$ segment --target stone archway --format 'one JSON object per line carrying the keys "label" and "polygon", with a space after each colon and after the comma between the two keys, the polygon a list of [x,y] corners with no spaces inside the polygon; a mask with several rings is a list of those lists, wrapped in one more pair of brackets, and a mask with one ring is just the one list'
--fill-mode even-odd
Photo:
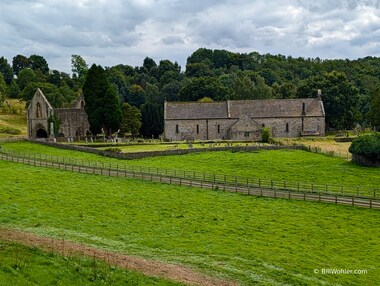
{"label": "stone archway", "polygon": [[35,125],[34,130],[33,137],[37,139],[41,139],[48,138],[48,133],[45,127],[41,123],[37,123],[39,124]]}
{"label": "stone archway", "polygon": [[38,130],[37,128],[36,134],[36,138],[48,138],[48,135],[45,129],[43,128],[39,128]]}

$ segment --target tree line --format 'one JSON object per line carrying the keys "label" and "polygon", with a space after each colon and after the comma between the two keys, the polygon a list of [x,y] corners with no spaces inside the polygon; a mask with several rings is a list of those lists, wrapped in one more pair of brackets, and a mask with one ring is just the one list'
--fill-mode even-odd
{"label": "tree line", "polygon": [[380,128],[380,58],[370,57],[353,60],[344,59],[324,60],[317,58],[294,58],[289,56],[253,53],[235,53],[224,50],[215,50],[201,48],[189,55],[184,72],[176,62],[165,59],[157,62],[146,56],[141,66],[134,67],[123,64],[104,68],[95,64],[90,67],[80,55],[72,55],[71,59],[72,75],[56,70],[50,70],[47,62],[42,56],[34,55],[27,57],[23,55],[16,55],[10,64],[4,57],[0,57],[0,101],[6,97],[22,99],[28,103],[38,86],[54,107],[68,107],[83,92],[86,102],[86,107],[93,134],[102,130],[108,134],[120,129],[122,133],[129,132],[134,136],[140,134],[146,137],[158,137],[163,131],[163,101],[210,101],[252,99],[269,99],[273,98],[284,99],[315,97],[318,89],[321,89],[326,113],[326,124],[328,130],[352,129],[359,124],[363,127]]}

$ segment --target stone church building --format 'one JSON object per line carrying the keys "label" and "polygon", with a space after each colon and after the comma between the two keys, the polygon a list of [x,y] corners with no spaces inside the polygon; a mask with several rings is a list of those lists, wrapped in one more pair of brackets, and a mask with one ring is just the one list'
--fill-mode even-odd
{"label": "stone church building", "polygon": [[78,138],[90,135],[88,118],[84,108],[85,101],[82,95],[76,101],[71,108],[53,108],[40,89],[37,90],[28,107],[27,112],[27,130],[28,138],[33,139],[40,139],[53,137],[54,132],[53,130],[54,126],[49,126],[49,118],[55,113],[60,121],[60,128],[58,137],[63,138]]}
{"label": "stone church building", "polygon": [[325,132],[325,114],[320,92],[319,90],[317,98],[291,99],[244,100],[205,103],[193,102],[165,102],[164,109],[164,135],[166,139],[175,141],[188,140],[260,140],[262,128],[267,126],[271,129],[273,137],[296,137],[308,135],[324,136]]}

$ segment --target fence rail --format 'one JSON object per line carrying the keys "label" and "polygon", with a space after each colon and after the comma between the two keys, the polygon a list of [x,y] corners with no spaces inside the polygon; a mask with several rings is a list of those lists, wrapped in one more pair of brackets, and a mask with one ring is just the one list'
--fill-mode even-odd
{"label": "fence rail", "polygon": [[332,203],[380,209],[380,199],[375,196],[379,194],[374,190],[373,195],[349,194],[342,192],[332,192],[331,189],[318,190],[315,186],[308,189],[303,188],[306,184],[298,183],[295,188],[286,182],[281,183],[270,180],[266,180],[246,178],[246,179],[224,175],[209,174],[196,172],[190,172],[174,170],[131,166],[93,161],[87,161],[72,158],[30,153],[7,151],[2,150],[0,154],[0,159],[15,162],[36,166],[54,168],[90,174],[96,174],[108,176],[134,178],[178,185],[213,189],[259,196],[268,197],[292,199],[298,199],[308,201],[328,202]]}

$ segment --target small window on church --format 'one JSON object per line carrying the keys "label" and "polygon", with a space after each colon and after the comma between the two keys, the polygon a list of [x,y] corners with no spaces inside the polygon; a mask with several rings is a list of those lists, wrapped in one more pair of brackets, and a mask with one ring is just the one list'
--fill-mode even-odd
{"label": "small window on church", "polygon": [[85,108],[84,107],[84,101],[82,100],[80,104],[81,109]]}
{"label": "small window on church", "polygon": [[178,135],[179,131],[179,125],[176,125],[176,132]]}
{"label": "small window on church", "polygon": [[198,135],[199,133],[199,125],[197,123],[196,127],[196,131]]}
{"label": "small window on church", "polygon": [[286,123],[286,129],[285,127],[286,130],[284,131],[289,132],[289,123]]}
{"label": "small window on church", "polygon": [[218,123],[217,128],[217,132],[220,133],[220,125]]}
{"label": "small window on church", "polygon": [[250,132],[244,132],[244,137],[249,137],[250,136]]}
{"label": "small window on church", "polygon": [[42,115],[41,106],[39,102],[37,104],[36,114],[36,118],[42,118]]}
{"label": "small window on church", "polygon": [[263,122],[262,125],[263,129],[265,126],[265,124]]}

